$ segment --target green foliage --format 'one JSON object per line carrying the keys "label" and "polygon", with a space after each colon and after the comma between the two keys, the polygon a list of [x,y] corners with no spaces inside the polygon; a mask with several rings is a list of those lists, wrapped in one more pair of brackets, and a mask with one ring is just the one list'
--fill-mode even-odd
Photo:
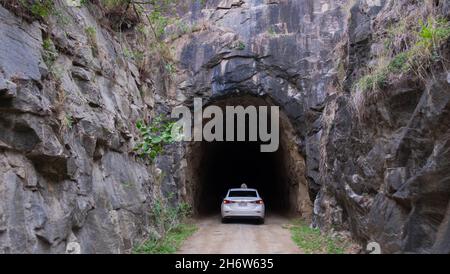
{"label": "green foliage", "polygon": [[136,248],[133,253],[142,254],[168,254],[175,253],[179,248],[183,242],[197,230],[196,226],[192,224],[180,224],[171,231],[163,238],[159,240],[154,237],[152,237],[149,239],[142,245]]}
{"label": "green foliage", "polygon": [[74,122],[72,117],[69,115],[65,115],[64,120],[64,124],[67,128],[72,129],[73,127]]}
{"label": "green foliage", "polygon": [[175,19],[173,19],[176,8],[176,4],[180,1],[178,0],[151,0],[143,1],[121,0],[106,0],[109,2],[107,6],[111,7],[123,5],[127,5],[131,4],[133,7],[133,9],[141,15],[144,15],[148,22],[156,39],[159,40],[165,35],[165,29],[167,26],[175,21]]}
{"label": "green foliage", "polygon": [[177,20],[176,24],[177,30],[176,36],[181,36],[188,33],[192,32],[193,28],[193,27],[186,23],[181,20]]}
{"label": "green foliage", "polygon": [[[144,18],[152,36],[154,36],[150,40],[150,48],[149,52],[153,52],[155,55],[155,59],[162,65],[166,72],[170,74],[175,71],[175,67],[172,61],[173,59],[171,49],[164,40],[166,33],[166,28],[175,22],[179,22],[176,18],[176,13],[177,3],[182,2],[178,0],[157,0],[131,1],[109,0],[114,2],[109,5],[130,4],[133,10],[139,14],[141,18]],[[184,32],[189,32],[189,26],[179,23],[178,30]],[[140,31],[146,38],[148,34],[147,30],[141,27]],[[141,71],[146,71],[146,68],[140,66]],[[144,61],[142,65],[146,65]]]}
{"label": "green foliage", "polygon": [[166,72],[170,75],[174,75],[176,72],[176,68],[174,64],[169,62],[167,62],[164,66]]}
{"label": "green foliage", "polygon": [[170,231],[175,227],[182,221],[191,214],[191,210],[190,206],[186,203],[181,203],[175,206],[171,206],[168,201],[170,199],[164,199],[160,198],[155,200],[152,205],[151,214],[150,216],[152,221],[156,226],[158,230],[163,236]]}
{"label": "green foliage", "polygon": [[88,26],[85,30],[86,36],[87,34],[88,41],[91,45],[96,47],[97,43],[97,36],[96,29],[92,26]]}
{"label": "green foliage", "polygon": [[450,26],[448,21],[444,18],[434,18],[430,17],[425,24],[422,20],[419,20],[420,30],[418,34],[421,38],[417,43],[422,43],[429,44],[433,46],[439,45],[441,41],[449,38],[450,34]]}
{"label": "green foliage", "polygon": [[276,36],[276,32],[274,28],[274,27],[271,26],[268,30],[269,31],[267,31],[270,36],[272,37]]}
{"label": "green foliage", "polygon": [[161,39],[164,35],[165,33],[165,29],[172,21],[170,18],[162,14],[162,12],[158,10],[153,10],[147,17],[153,28],[155,36],[157,39]]}
{"label": "green foliage", "polygon": [[29,20],[34,20],[34,19],[43,21],[47,20],[49,16],[53,15],[55,9],[53,0],[0,0],[0,5],[5,7],[10,8],[20,16],[22,16]]}
{"label": "green foliage", "polygon": [[388,67],[389,72],[396,73],[404,72],[408,72],[408,71],[410,68],[408,64],[409,55],[408,52],[402,52],[394,57],[389,64]]}
{"label": "green foliage", "polygon": [[28,8],[31,13],[36,17],[44,19],[48,18],[52,13],[54,9],[54,5],[52,0],[40,0],[34,1],[31,5],[29,4],[24,0],[21,1],[21,4]]}
{"label": "green foliage", "polygon": [[229,49],[242,50],[244,50],[246,47],[245,43],[243,41],[239,40],[238,40],[236,41],[235,41],[231,43],[227,46]]}
{"label": "green foliage", "polygon": [[312,228],[306,224],[302,222],[296,222],[290,227],[291,235],[293,240],[305,253],[310,254],[343,254],[348,246],[348,243],[345,243],[342,239],[334,238],[330,236],[322,234],[319,229]]}
{"label": "green foliage", "polygon": [[58,56],[58,53],[53,42],[50,38],[47,38],[43,40],[42,48],[43,46],[43,57],[44,61],[48,68],[51,68]]}
{"label": "green foliage", "polygon": [[142,62],[145,57],[145,56],[144,52],[135,50],[127,49],[129,48],[124,48],[124,49],[123,53],[125,57],[133,60],[137,62],[138,63]]}
{"label": "green foliage", "polygon": [[99,52],[97,41],[97,35],[96,30],[93,26],[89,26],[85,28],[85,32],[88,40],[88,42],[91,46],[93,56],[98,56]]}
{"label": "green foliage", "polygon": [[[384,55],[390,58],[389,62],[381,64],[374,68],[370,69],[368,74],[360,78],[355,87],[363,91],[376,91],[385,87],[389,82],[390,78],[398,74],[410,73],[411,72],[415,73],[418,77],[423,78],[429,73],[429,69],[432,64],[443,60],[441,47],[450,37],[450,22],[444,18],[429,17],[427,21],[419,20],[416,26],[408,26],[407,22],[400,21],[398,25],[388,30],[388,34],[384,41],[385,47],[385,51]],[[393,55],[390,51],[391,49],[398,41],[407,45],[404,50]],[[411,28],[417,28],[413,32]]]}
{"label": "green foliage", "polygon": [[356,86],[362,90],[378,90],[384,88],[388,82],[388,75],[385,69],[380,71],[376,71],[371,74],[366,75],[359,80]]}
{"label": "green foliage", "polygon": [[166,199],[161,198],[155,199],[151,206],[150,216],[152,224],[154,224],[160,236],[152,234],[145,242],[134,250],[134,253],[158,254],[165,253],[174,253],[185,239],[191,235],[196,231],[196,226],[184,224],[186,218],[190,216],[192,211],[190,206],[186,203],[180,203],[174,206],[169,203],[170,197]]}
{"label": "green foliage", "polygon": [[428,65],[430,62],[434,62],[442,60],[440,49],[441,45],[445,42],[450,38],[450,23],[447,19],[443,18],[435,18],[429,17],[426,23],[420,20],[419,21],[420,29],[416,35],[417,37],[416,41],[409,51],[409,56],[408,61],[412,68],[419,68],[422,66],[418,62],[425,61]]}
{"label": "green foliage", "polygon": [[165,145],[174,143],[177,137],[172,135],[172,131],[176,123],[163,119],[160,115],[159,117],[154,118],[150,125],[146,125],[143,121],[138,121],[136,126],[140,133],[142,140],[136,145],[135,150],[141,157],[147,157],[153,160],[162,153]]}
{"label": "green foliage", "polygon": [[85,29],[86,34],[90,37],[95,37],[96,35],[96,31],[94,27],[92,26],[90,26]]}
{"label": "green foliage", "polygon": [[240,50],[244,50],[246,48],[245,44],[241,41],[239,41],[236,46],[235,49]]}

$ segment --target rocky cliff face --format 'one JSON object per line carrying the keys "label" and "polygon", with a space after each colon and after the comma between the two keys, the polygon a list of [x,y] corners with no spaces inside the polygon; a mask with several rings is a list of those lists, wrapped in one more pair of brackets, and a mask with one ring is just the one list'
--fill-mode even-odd
{"label": "rocky cliff face", "polygon": [[[151,166],[132,152],[136,139],[135,122],[158,113],[168,114],[174,105],[192,105],[193,97],[202,97],[206,103],[243,96],[255,97],[280,106],[289,127],[289,157],[301,167],[287,169],[298,173],[289,182],[300,194],[296,210],[306,214],[314,204],[313,224],[325,229],[347,229],[361,242],[377,241],[385,252],[450,252],[449,165],[449,141],[450,75],[443,67],[437,67],[432,77],[420,78],[404,76],[385,88],[384,96],[361,103],[361,94],[351,89],[375,58],[379,32],[391,22],[418,11],[425,15],[431,11],[449,17],[449,4],[445,1],[418,3],[414,1],[254,0],[193,1],[181,15],[180,25],[168,27],[167,34],[187,26],[189,30],[166,38],[176,61],[176,72],[168,79],[158,70],[144,72],[127,50],[143,45],[132,19],[120,32],[104,24],[105,12],[95,5],[81,8],[68,8],[59,2],[59,15],[53,15],[48,23],[24,19],[9,6],[0,10],[0,156],[0,252],[127,252],[153,229],[148,217],[152,200],[162,194],[175,193],[173,201],[184,200],[194,202],[196,183],[190,165],[195,157],[189,143],[173,146]],[[154,67],[156,62],[150,58],[147,67]]]}
{"label": "rocky cliff face", "polygon": [[[375,241],[381,244],[382,252],[388,253],[401,252],[429,252],[446,253],[450,252],[448,243],[449,191],[449,101],[450,90],[449,73],[446,68],[449,50],[448,39],[440,46],[444,60],[442,64],[430,68],[429,74],[418,76],[414,73],[406,73],[391,79],[378,91],[365,93],[351,88],[370,65],[380,61],[379,49],[384,47],[382,37],[390,34],[389,26],[398,26],[412,18],[411,24],[417,24],[418,19],[433,16],[449,16],[449,1],[431,1],[427,3],[416,3],[412,1],[382,1],[381,6],[371,6],[361,1],[352,6],[346,36],[343,40],[343,52],[340,58],[344,71],[341,77],[342,88],[330,95],[322,116],[321,158],[320,169],[322,188],[315,203],[316,221],[319,226],[347,224],[355,237],[362,241]],[[396,48],[395,41],[389,45],[390,50]],[[408,32],[401,35],[406,38]]]}
{"label": "rocky cliff face", "polygon": [[[46,23],[35,20],[30,23],[0,6],[0,197],[0,253],[10,253],[119,252],[129,251],[136,242],[142,239],[151,226],[148,222],[149,202],[158,187],[147,165],[130,153],[133,147],[134,122],[148,114],[150,108],[139,89],[140,79],[137,67],[123,56],[124,43],[100,26],[93,13],[84,8],[78,9],[59,6],[59,14]],[[48,65],[49,54],[54,54],[54,62]],[[54,42],[54,46],[44,46],[49,39]]]}

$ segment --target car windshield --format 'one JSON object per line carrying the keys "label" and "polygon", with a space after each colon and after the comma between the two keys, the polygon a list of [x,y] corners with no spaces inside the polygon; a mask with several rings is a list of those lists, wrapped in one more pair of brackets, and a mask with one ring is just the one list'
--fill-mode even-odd
{"label": "car windshield", "polygon": [[257,195],[256,191],[246,191],[234,190],[229,192],[229,197],[257,197]]}

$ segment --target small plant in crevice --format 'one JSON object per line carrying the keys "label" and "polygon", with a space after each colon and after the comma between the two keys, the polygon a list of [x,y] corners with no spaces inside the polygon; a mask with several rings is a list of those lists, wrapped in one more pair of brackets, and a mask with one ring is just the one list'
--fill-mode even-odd
{"label": "small plant in crevice", "polygon": [[54,111],[59,122],[59,132],[60,134],[64,131],[68,129],[72,129],[74,124],[74,120],[72,116],[68,114],[67,113],[64,106],[66,104],[67,96],[66,92],[63,87],[59,78],[55,82],[56,95],[56,99],[53,106],[54,106]]}
{"label": "small plant in crevice", "polygon": [[43,59],[48,68],[51,68],[59,55],[53,42],[51,38],[48,38],[44,39],[42,44],[43,52]]}
{"label": "small plant in crevice", "polygon": [[170,62],[166,62],[164,65],[165,73],[166,71],[168,75],[171,76],[175,75],[176,71],[176,67],[175,64],[174,64]]}
{"label": "small plant in crevice", "polygon": [[230,49],[239,50],[244,50],[246,47],[245,43],[243,41],[239,40],[232,42],[226,46]]}
{"label": "small plant in crevice", "polygon": [[65,115],[64,120],[64,125],[66,128],[71,129],[73,128],[74,121],[72,117],[73,116],[67,115]]}
{"label": "small plant in crevice", "polygon": [[94,57],[98,56],[99,52],[99,50],[97,42],[97,36],[96,29],[92,26],[90,26],[85,28],[85,32],[87,37],[88,43],[89,43]]}
{"label": "small plant in crevice", "polygon": [[408,57],[408,52],[402,52],[397,55],[392,59],[387,68],[388,71],[392,73],[399,73],[403,72],[407,73],[410,68],[409,69],[408,61],[409,55]]}
{"label": "small plant in crevice", "polygon": [[238,42],[233,45],[233,49],[240,50],[245,50],[246,46],[244,42],[240,41],[236,41]]}
{"label": "small plant in crevice", "polygon": [[267,33],[270,35],[268,36],[275,37],[277,34],[273,26],[271,26],[267,31]]}
{"label": "small plant in crevice", "polygon": [[61,26],[69,26],[72,22],[71,17],[63,12],[64,11],[56,10],[53,13],[56,19],[57,24]]}
{"label": "small plant in crevice", "polygon": [[141,157],[150,159],[152,161],[164,152],[164,147],[169,144],[173,144],[177,140],[177,136],[174,136],[172,132],[177,123],[165,119],[161,116],[158,116],[153,119],[151,123],[147,125],[143,121],[139,121],[135,124],[140,133],[141,140],[137,144],[134,149]]}
{"label": "small plant in crevice", "polygon": [[52,13],[54,10],[54,1],[50,0],[40,0],[34,1],[30,3],[24,0],[19,1],[21,2],[24,7],[28,8],[32,15],[33,15],[38,18],[44,19],[44,20],[48,18]]}
{"label": "small plant in crevice", "polygon": [[141,64],[139,63],[142,62],[145,57],[145,53],[143,51],[133,50],[132,50],[128,48],[124,48],[123,53],[124,57],[134,60],[137,64]]}
{"label": "small plant in crevice", "polygon": [[244,42],[240,40],[237,40],[232,42],[227,45],[228,48],[234,50],[245,50],[246,46]]}

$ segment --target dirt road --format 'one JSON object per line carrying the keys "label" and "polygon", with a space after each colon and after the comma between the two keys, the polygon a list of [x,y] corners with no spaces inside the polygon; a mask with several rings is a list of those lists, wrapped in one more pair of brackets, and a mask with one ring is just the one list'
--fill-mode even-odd
{"label": "dirt road", "polygon": [[277,216],[272,216],[266,217],[266,221],[264,225],[258,225],[252,222],[238,221],[222,224],[218,215],[213,217],[207,218],[197,220],[198,231],[184,242],[178,253],[183,254],[253,254],[257,253],[262,254],[297,254],[302,252],[291,239],[291,235],[289,230],[282,226],[289,223],[289,219]]}

